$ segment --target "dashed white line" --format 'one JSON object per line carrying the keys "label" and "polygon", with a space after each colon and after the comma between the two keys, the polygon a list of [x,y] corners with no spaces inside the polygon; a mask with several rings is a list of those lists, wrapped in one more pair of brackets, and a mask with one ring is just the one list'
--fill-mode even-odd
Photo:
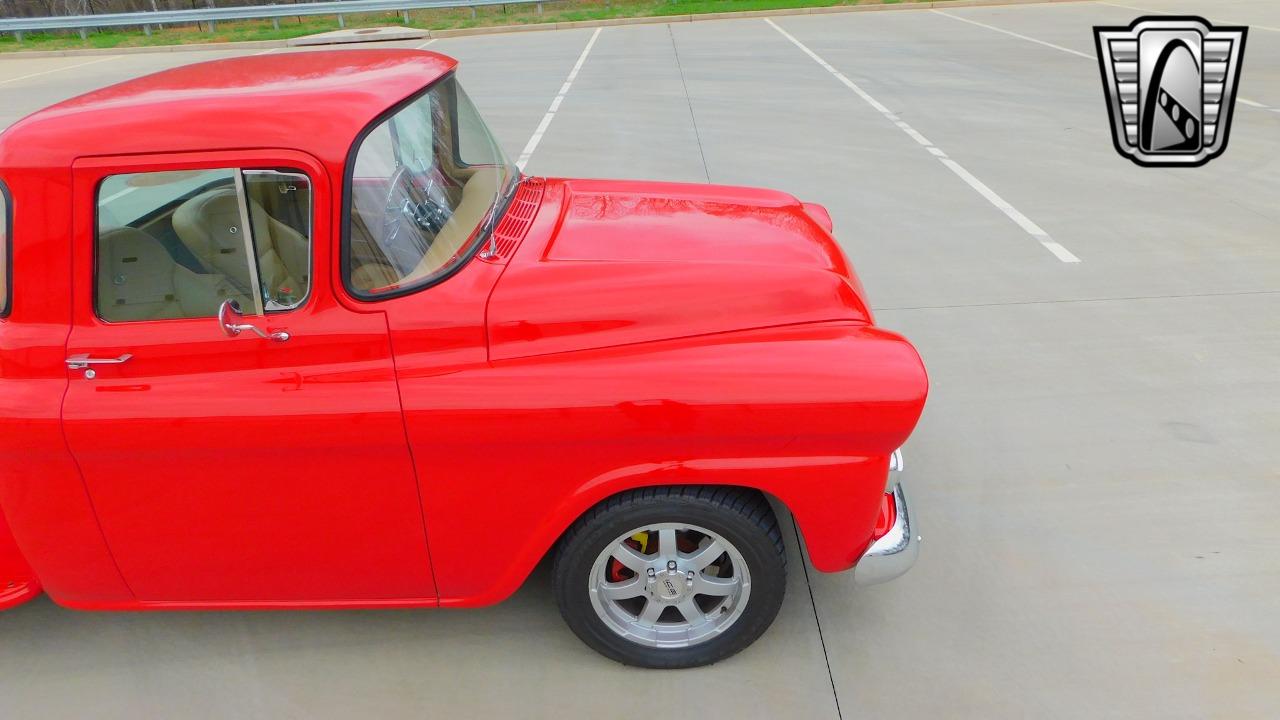
{"label": "dashed white line", "polygon": [[801,42],[770,19],[764,18],[767,23],[911,138],[924,147],[945,166],[981,195],[1061,261],[1065,263],[1079,263],[1080,259],[1059,243],[1053,240],[1047,232],[979,179],[937,147],[933,143]]}
{"label": "dashed white line", "polygon": [[556,96],[552,101],[549,108],[518,158],[516,165],[523,170],[543,137],[565,97],[572,85],[603,28],[596,28]]}
{"label": "dashed white line", "polygon": [[123,56],[116,55],[97,59],[76,64],[30,74],[5,80],[0,80],[0,85],[11,83],[77,68],[118,59]]}
{"label": "dashed white line", "polygon": [[918,143],[926,148],[932,146],[931,142],[908,124],[898,119],[894,124]]}
{"label": "dashed white line", "polygon": [[1064,263],[1077,263],[1081,260],[1059,243],[1053,240],[1047,232],[996,193],[984,183],[951,158],[944,157],[939,160],[947,167],[1012,220]]}

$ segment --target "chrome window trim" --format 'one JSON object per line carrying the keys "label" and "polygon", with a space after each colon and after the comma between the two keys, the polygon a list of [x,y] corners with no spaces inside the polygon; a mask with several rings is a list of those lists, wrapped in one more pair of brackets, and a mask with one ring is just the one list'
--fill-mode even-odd
{"label": "chrome window trim", "polygon": [[[290,168],[286,170],[252,169],[244,169],[240,171],[241,177],[264,176],[300,179],[306,181],[308,188],[308,204],[306,210],[306,229],[308,270],[306,293],[294,303],[290,305],[274,303],[271,308],[264,307],[264,314],[292,311],[302,306],[310,299],[315,278],[315,257],[314,214],[315,210],[314,193],[315,184],[305,172]],[[241,205],[248,214],[248,205],[246,201]],[[254,232],[250,225],[250,233]],[[261,293],[261,288],[259,283],[259,293]],[[255,268],[257,263],[255,255]]]}
{"label": "chrome window trim", "polygon": [[245,187],[243,171],[237,168],[235,175],[235,184],[247,261],[249,266],[251,291],[254,303],[255,316],[265,316],[265,310],[262,295],[262,287],[258,265],[258,257],[256,251],[256,244],[248,211],[248,200]]}

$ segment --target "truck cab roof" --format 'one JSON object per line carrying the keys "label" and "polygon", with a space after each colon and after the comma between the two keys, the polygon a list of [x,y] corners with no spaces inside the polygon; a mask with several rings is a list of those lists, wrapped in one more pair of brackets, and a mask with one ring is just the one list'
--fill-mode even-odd
{"label": "truck cab roof", "polygon": [[25,118],[0,135],[0,167],[69,167],[78,157],[270,147],[300,150],[327,162],[341,164],[359,132],[387,110],[455,69],[455,59],[422,50],[373,50],[300,52],[276,55],[241,57],[193,64],[134,79],[61,102]]}

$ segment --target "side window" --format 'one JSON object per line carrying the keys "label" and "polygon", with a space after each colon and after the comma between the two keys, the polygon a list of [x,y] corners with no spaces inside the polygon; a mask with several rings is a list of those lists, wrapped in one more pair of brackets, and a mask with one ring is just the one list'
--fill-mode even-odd
{"label": "side window", "polygon": [[306,175],[285,171],[215,169],[141,173],[109,176],[99,185],[97,205],[95,307],[100,317],[108,322],[213,317],[224,300],[235,300],[247,315],[296,308],[309,294],[311,274],[311,187]]}
{"label": "side window", "polygon": [[0,183],[0,318],[8,315],[11,303],[10,261],[11,251],[9,239],[11,232],[12,215],[7,190],[3,183]]}

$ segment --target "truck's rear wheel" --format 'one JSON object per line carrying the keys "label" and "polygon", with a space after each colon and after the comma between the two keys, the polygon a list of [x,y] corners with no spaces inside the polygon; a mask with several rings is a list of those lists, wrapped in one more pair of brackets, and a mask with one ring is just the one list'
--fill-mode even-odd
{"label": "truck's rear wheel", "polygon": [[758,493],[731,488],[701,487],[670,487],[635,490],[610,499],[580,518],[561,541],[553,569],[555,593],[562,613],[572,630],[593,649],[622,663],[655,668],[679,668],[710,664],[742,650],[760,636],[776,616],[785,592],[785,552],[777,521],[766,499]]}

